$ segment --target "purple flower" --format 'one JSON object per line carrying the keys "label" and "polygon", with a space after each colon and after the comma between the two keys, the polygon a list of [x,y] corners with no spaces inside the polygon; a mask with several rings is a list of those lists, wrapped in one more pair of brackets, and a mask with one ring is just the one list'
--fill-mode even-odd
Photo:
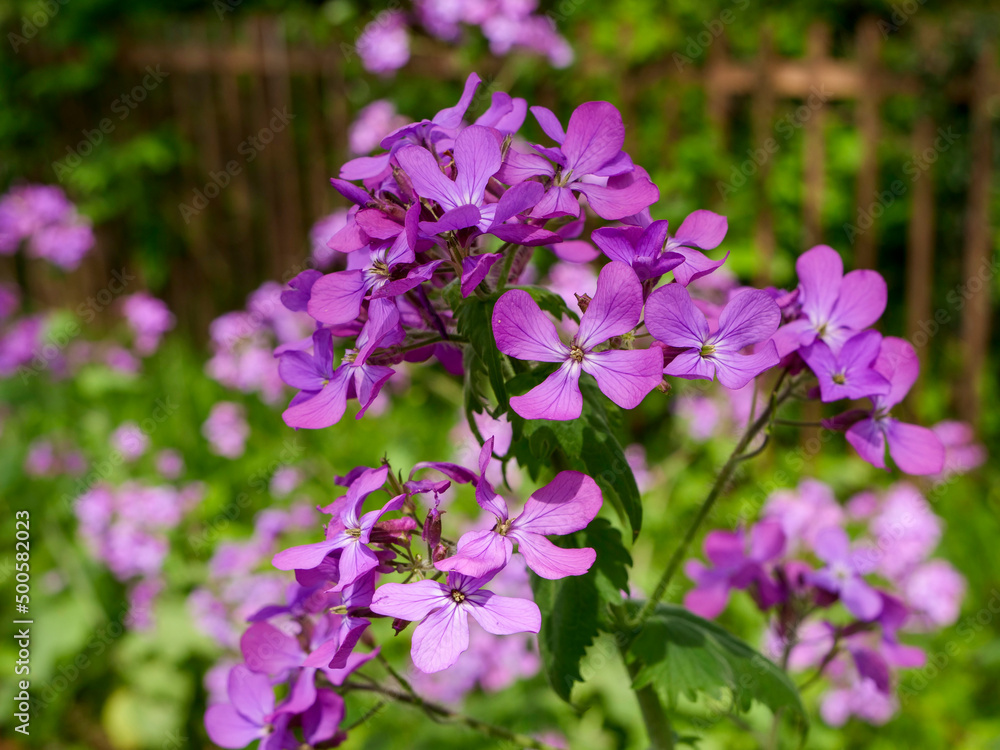
{"label": "purple flower", "polygon": [[231,669],[228,679],[228,693],[229,703],[216,704],[209,707],[205,716],[205,726],[211,741],[222,748],[243,748],[256,740],[260,740],[260,750],[279,750],[297,748],[299,744],[288,728],[291,717],[288,713],[274,713],[275,703],[273,688],[267,676],[252,672],[240,663]]}
{"label": "purple flower", "polygon": [[915,567],[926,559],[938,544],[942,534],[942,523],[918,488],[907,482],[900,482],[893,485],[887,493],[881,507],[870,523],[870,531],[876,537],[882,553],[879,557],[879,569],[894,582],[902,579]]}
{"label": "purple flower", "polygon": [[0,283],[0,322],[12,315],[18,308],[20,304],[20,292],[17,286],[13,284]]}
{"label": "purple flower", "polygon": [[384,74],[392,73],[405,65],[410,58],[409,37],[404,14],[397,11],[384,11],[364,28],[356,43],[357,52],[365,69],[373,73]]}
{"label": "purple flower", "polygon": [[376,590],[371,606],[371,611],[385,616],[420,622],[413,633],[411,657],[417,669],[429,673],[437,672],[452,666],[469,646],[468,615],[472,616],[487,632],[497,635],[507,635],[526,632],[537,633],[541,626],[541,614],[534,602],[526,599],[500,596],[481,588],[493,577],[473,578],[452,571],[445,584],[430,579],[407,584],[392,583],[384,584]]}
{"label": "purple flower", "polygon": [[316,221],[310,229],[311,259],[321,268],[326,269],[331,266],[337,254],[329,245],[333,237],[347,225],[347,210],[338,210]]}
{"label": "purple flower", "polygon": [[820,559],[828,565],[822,569],[809,574],[809,580],[817,586],[831,593],[838,594],[847,609],[861,621],[873,621],[883,609],[882,600],[877,591],[864,580],[863,576],[871,571],[863,563],[861,556],[852,554],[848,537],[845,531],[838,527],[827,527],[816,536],[815,551]]}
{"label": "purple flower", "polygon": [[684,262],[684,257],[678,253],[664,251],[668,227],[668,221],[656,221],[644,228],[634,226],[606,227],[595,230],[591,236],[594,242],[611,260],[625,263],[632,267],[641,281],[656,279]]}
{"label": "purple flower", "polygon": [[931,560],[919,566],[910,573],[902,585],[903,594],[911,611],[912,622],[908,623],[919,629],[928,631],[953,625],[958,619],[966,589],[966,580],[951,564],[943,560]]}
{"label": "purple flower", "polygon": [[[890,455],[901,471],[914,475],[937,474],[944,468],[945,448],[931,429],[900,422],[890,415],[890,410],[906,396],[919,374],[919,362],[912,346],[904,340],[887,336],[882,341],[879,353],[873,368],[890,382],[890,389],[885,395],[871,395],[872,411],[847,429],[846,438],[864,460],[879,468],[885,468],[885,453],[887,443]],[[851,417],[849,413],[839,419]],[[837,417],[830,424],[837,424]]]}
{"label": "purple flower", "polygon": [[314,279],[314,272],[305,272],[295,279],[309,288],[297,290],[309,294],[306,308],[310,316],[323,323],[336,326],[351,322],[359,316],[363,302],[369,294],[374,298],[399,295],[426,281],[443,261],[437,260],[418,265],[414,264],[420,205],[415,203],[406,213],[403,225],[396,223],[377,210],[368,209],[357,214],[357,221],[365,223],[370,231],[379,233],[384,239],[374,240],[367,256],[368,262],[360,267],[349,265],[347,270],[336,272]]}
{"label": "purple flower", "polygon": [[869,396],[887,394],[890,388],[889,381],[874,369],[873,365],[879,353],[882,337],[877,331],[869,330],[851,336],[843,345],[838,355],[823,341],[818,340],[800,350],[801,355],[818,379],[822,401],[827,402],[843,399],[857,399]]}
{"label": "purple flower", "polygon": [[158,347],[162,335],[174,327],[175,318],[165,303],[145,292],[139,292],[125,298],[123,302],[123,313],[135,336],[135,348],[143,357],[152,354]]}
{"label": "purple flower", "polygon": [[620,112],[608,102],[596,101],[582,104],[574,112],[565,131],[555,115],[543,107],[532,107],[531,111],[546,134],[559,144],[558,148],[535,147],[539,154],[522,154],[510,148],[500,179],[510,184],[516,184],[532,176],[541,175],[552,179],[543,199],[535,207],[531,215],[537,219],[568,215],[579,216],[580,206],[574,193],[583,193],[596,213],[604,219],[615,220],[636,214],[659,199],[659,191],[647,177],[637,178],[626,186],[615,188],[604,184],[609,177],[632,172],[635,166],[623,150],[625,129]]}
{"label": "purple flower", "polygon": [[[711,332],[705,315],[695,305],[686,289],[679,284],[670,284],[654,290],[650,295],[646,307],[646,327],[658,341],[680,351],[667,365],[663,372],[677,377],[712,380],[715,375],[723,386],[730,389],[742,388],[759,374],[779,363],[774,344],[769,340],[780,324],[780,310],[768,294],[759,290],[746,290],[733,297],[720,314],[718,331]],[[754,354],[741,354],[742,349],[766,341]]]}
{"label": "purple flower", "polygon": [[218,403],[213,406],[208,417],[202,427],[202,433],[208,441],[212,452],[224,457],[232,459],[240,457],[245,452],[245,444],[250,432],[249,426],[247,422],[244,407],[236,403],[223,401]]}
{"label": "purple flower", "polygon": [[367,154],[376,149],[384,137],[395,130],[407,124],[407,119],[397,113],[395,106],[391,101],[381,99],[372,102],[360,110],[348,130],[348,143],[350,151],[357,156]]}
{"label": "purple flower", "polygon": [[783,357],[799,348],[813,343],[817,338],[827,343],[834,352],[838,353],[846,340],[855,332],[868,328],[880,318],[886,306],[887,288],[883,277],[872,270],[854,270],[844,276],[842,260],[838,252],[825,245],[819,245],[802,254],[796,262],[800,290],[801,317],[782,326],[774,337],[779,356]]}
{"label": "purple flower", "polygon": [[780,599],[780,591],[765,571],[763,564],[781,556],[785,548],[785,535],[777,522],[762,521],[752,528],[749,537],[741,529],[735,532],[713,531],[707,535],[704,544],[705,554],[714,567],[709,568],[694,560],[687,561],[684,572],[696,583],[696,587],[685,596],[684,606],[696,614],[708,618],[715,618],[725,609],[731,588],[741,590],[757,583],[756,597],[762,608],[768,608]]}
{"label": "purple flower", "polygon": [[165,449],[158,452],[155,459],[156,470],[166,479],[176,479],[184,470],[184,461],[182,456],[178,451],[171,449]]}
{"label": "purple flower", "polygon": [[320,565],[329,553],[340,550],[339,581],[335,590],[341,589],[377,567],[379,563],[377,555],[367,546],[376,523],[384,514],[401,508],[405,499],[405,494],[393,498],[380,509],[371,511],[359,517],[361,507],[368,495],[382,488],[386,480],[388,468],[384,466],[378,469],[367,469],[353,481],[339,506],[339,514],[328,524],[326,541],[294,547],[278,553],[271,562],[279,570],[312,569]]}
{"label": "purple flower", "polygon": [[939,480],[943,480],[954,475],[963,474],[972,470],[983,464],[987,457],[987,451],[982,444],[975,442],[975,434],[972,426],[967,423],[955,421],[942,421],[931,428],[941,441],[945,449],[945,462]]}
{"label": "purple flower", "polygon": [[611,349],[595,352],[596,347],[609,339],[628,333],[640,322],[642,310],[642,291],[640,282],[633,271],[623,263],[611,262],[601,270],[595,295],[583,316],[577,334],[569,347],[560,341],[555,327],[526,291],[510,290],[497,301],[492,318],[493,329],[498,348],[504,353],[517,359],[560,363],[560,367],[543,382],[524,395],[510,398],[511,408],[525,419],[569,420],[578,418],[582,412],[582,394],[579,387],[580,374],[585,371],[595,377],[602,392],[618,405],[627,409],[635,408],[649,392],[662,382],[662,354],[658,348],[642,350]]}
{"label": "purple flower", "polygon": [[150,441],[148,435],[142,431],[136,422],[125,422],[112,433],[110,440],[112,448],[121,453],[125,460],[130,462],[139,458],[147,451]]}
{"label": "purple flower", "polygon": [[844,520],[844,512],[829,486],[816,480],[805,479],[799,485],[796,491],[782,491],[772,495],[764,507],[764,518],[777,520],[781,524],[791,553],[800,550],[803,545],[813,550],[819,533],[828,527],[841,525]]}
{"label": "purple flower", "polygon": [[561,239],[555,233],[525,224],[507,223],[511,219],[535,206],[545,191],[538,183],[527,182],[506,190],[498,202],[486,203],[486,186],[501,167],[501,136],[497,130],[479,125],[472,125],[461,131],[455,139],[453,156],[455,175],[454,181],[443,174],[436,158],[424,147],[409,145],[403,147],[394,155],[420,197],[437,203],[444,212],[435,222],[420,222],[420,229],[430,235],[474,227],[481,233],[493,234],[503,240],[524,245],[546,244]]}
{"label": "purple flower", "polygon": [[562,471],[548,484],[534,492],[527,501],[521,514],[511,519],[506,502],[496,492],[485,476],[493,451],[493,437],[485,442],[480,455],[480,476],[476,485],[476,499],[481,508],[495,516],[496,524],[489,530],[468,532],[459,539],[456,555],[437,562],[438,570],[455,571],[471,577],[481,577],[504,567],[510,559],[516,542],[530,569],[543,578],[554,579],[587,573],[597,555],[592,548],[564,549],[551,544],[545,534],[567,534],[584,529],[597,514],[602,504],[602,494],[594,479],[575,471]]}
{"label": "purple flower", "polygon": [[313,336],[313,355],[298,351],[286,351],[280,355],[279,372],[283,381],[301,390],[292,400],[282,416],[289,427],[316,429],[328,427],[338,422],[345,412],[347,400],[352,394],[358,398],[361,408],[356,418],[360,419],[379,393],[382,387],[395,372],[391,367],[369,364],[368,360],[375,348],[397,344],[402,338],[398,311],[394,305],[384,300],[373,300],[369,308],[369,318],[356,342],[356,349],[346,353],[340,366],[334,371],[332,334],[328,328],[320,328]]}
{"label": "purple flower", "polygon": [[711,273],[723,265],[728,257],[728,251],[722,259],[715,261],[708,258],[700,251],[714,249],[722,242],[728,230],[728,223],[726,217],[707,210],[696,210],[687,216],[681,224],[674,237],[668,237],[664,249],[665,254],[678,254],[684,259],[673,270],[675,280],[684,286]]}

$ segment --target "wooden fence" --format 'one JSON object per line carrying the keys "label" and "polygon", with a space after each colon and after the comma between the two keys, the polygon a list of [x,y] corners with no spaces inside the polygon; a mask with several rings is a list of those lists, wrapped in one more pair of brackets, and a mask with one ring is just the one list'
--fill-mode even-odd
{"label": "wooden fence", "polygon": [[[248,16],[237,25],[192,23],[169,28],[161,39],[124,44],[121,59],[122,80],[133,80],[139,71],[159,65],[169,73],[170,99],[165,111],[142,107],[139,127],[153,126],[159,118],[173,118],[193,147],[178,200],[195,209],[192,215],[175,214],[194,260],[175,268],[167,299],[174,304],[203,304],[187,292],[193,285],[226,292],[234,300],[265,278],[286,279],[302,267],[309,225],[337,204],[327,181],[346,156],[346,131],[355,109],[339,43],[317,48],[301,42],[290,45],[280,19]],[[787,102],[804,102],[818,89],[832,100],[852,102],[861,149],[855,200],[861,210],[870,208],[880,188],[878,150],[884,127],[879,110],[887,96],[926,96],[921,77],[889,73],[880,62],[881,31],[873,19],[857,26],[853,59],[830,56],[830,30],[819,24],[810,30],[804,59],[779,58],[765,29],[755,61],[733,60],[722,36],[711,43],[703,66],[675,66],[669,59],[624,73],[620,104],[627,117],[644,91],[667,78],[704,88],[707,112],[726,144],[735,108],[749,102],[753,143],[764,144],[774,125],[776,108]],[[1000,112],[1000,83],[993,49],[982,52],[970,79],[949,81],[941,93],[969,113],[971,164],[968,180],[962,254],[965,280],[972,281],[991,263],[994,246],[990,207],[993,179],[993,127]],[[900,198],[910,203],[905,276],[908,333],[918,345],[925,326],[935,319],[932,296],[939,257],[935,251],[935,188],[932,169]],[[976,421],[990,335],[990,279],[969,298],[961,313],[963,377],[970,377],[955,392],[962,416]],[[822,215],[826,169],[824,106],[802,121],[805,247],[824,241]],[[752,177],[759,200],[754,239],[763,260],[759,281],[768,282],[776,245],[772,209],[767,199],[771,171],[766,159]],[[854,266],[879,268],[877,225],[856,236]],[[938,124],[924,114],[912,132],[912,152],[918,156],[933,148]],[[277,112],[291,114],[297,127],[274,133],[265,147],[247,146],[247,138],[259,134],[262,141]],[[465,72],[447,69],[441,58],[427,58],[444,76],[459,79]],[[208,209],[193,206],[200,190]],[[225,189],[209,187],[222,180],[229,176]],[[665,101],[665,117],[675,104]]]}

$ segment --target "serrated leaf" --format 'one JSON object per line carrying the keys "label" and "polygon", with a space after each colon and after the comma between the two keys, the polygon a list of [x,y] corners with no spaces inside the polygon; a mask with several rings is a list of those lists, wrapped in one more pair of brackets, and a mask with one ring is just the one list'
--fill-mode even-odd
{"label": "serrated leaf", "polygon": [[605,519],[597,518],[585,529],[576,533],[553,538],[553,542],[562,547],[592,547],[596,553],[596,562],[585,575],[553,580],[544,579],[532,574],[532,585],[535,600],[542,613],[542,626],[539,636],[540,651],[544,668],[551,685],[560,697],[568,702],[574,682],[582,681],[580,662],[606,621],[608,604],[621,605],[621,591],[627,589],[630,557],[622,542],[620,533]]}
{"label": "serrated leaf", "polygon": [[507,410],[509,402],[502,366],[501,354],[497,348],[492,328],[492,314],[495,300],[491,298],[483,299],[477,297],[461,298],[460,293],[451,293],[449,301],[454,311],[458,333],[468,340],[482,368],[486,373],[500,409]]}
{"label": "serrated leaf", "polygon": [[[641,495],[622,446],[615,437],[608,408],[614,409],[590,378],[581,378],[580,386],[584,396],[583,412],[580,419],[563,421],[543,420],[524,420],[514,414],[509,415],[514,426],[514,443],[512,447],[519,464],[535,479],[544,468],[574,469],[588,474],[599,484],[605,499],[615,510],[619,517],[631,526],[633,542],[641,529],[642,519]],[[539,368],[509,381],[510,393],[515,395],[527,391],[544,378]]]}
{"label": "serrated leaf", "polygon": [[776,712],[786,712],[793,716],[803,736],[808,728],[808,717],[797,691],[785,672],[752,648],[717,624],[699,617],[683,608],[660,603],[629,646],[629,656],[641,666],[634,678],[633,687],[639,688],[652,684],[665,704],[673,704],[681,693],[693,700],[700,694],[718,698],[731,695],[734,711],[747,712],[755,700]]}

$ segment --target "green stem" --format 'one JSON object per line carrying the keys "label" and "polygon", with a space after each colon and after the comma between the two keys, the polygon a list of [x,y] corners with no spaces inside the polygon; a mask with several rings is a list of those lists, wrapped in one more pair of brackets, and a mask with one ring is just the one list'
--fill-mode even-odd
{"label": "green stem", "polygon": [[734,471],[744,457],[744,452],[757,435],[768,426],[777,408],[790,396],[795,385],[794,380],[778,394],[773,393],[766,408],[748,428],[735,447],[703,502],[693,522],[685,534],[679,546],[671,557],[665,570],[653,593],[635,619],[634,624],[639,627],[653,612],[666,593],[672,579],[686,555],[701,525],[708,516],[712,508],[731,478]]}
{"label": "green stem", "polygon": [[502,250],[505,254],[501,273],[497,283],[496,292],[501,292],[505,289],[509,280],[509,276],[517,250],[517,246],[507,243]]}
{"label": "green stem", "polygon": [[[674,733],[668,717],[661,704],[658,696],[651,683],[635,691],[650,742],[650,750],[674,750]],[[634,679],[640,668],[636,662],[627,666],[630,676]]]}
{"label": "green stem", "polygon": [[437,721],[442,719],[463,724],[483,734],[511,742],[522,748],[530,748],[534,750],[557,750],[552,746],[527,735],[522,734],[461,714],[443,706],[416,698],[407,693],[394,690],[376,685],[370,685],[348,682],[344,686],[350,689],[376,692],[388,698],[413,705],[421,709],[433,720]]}

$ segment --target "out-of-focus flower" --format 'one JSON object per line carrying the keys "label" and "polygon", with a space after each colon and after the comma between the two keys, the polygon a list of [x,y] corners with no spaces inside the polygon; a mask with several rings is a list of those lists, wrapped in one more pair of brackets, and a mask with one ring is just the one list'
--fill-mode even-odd
{"label": "out-of-focus flower", "polygon": [[364,67],[371,72],[381,74],[392,73],[405,65],[410,58],[409,35],[403,13],[396,11],[383,11],[364,28],[356,43],[356,49]]}
{"label": "out-of-focus flower", "polygon": [[25,240],[28,254],[34,257],[42,258],[66,270],[73,270],[94,245],[95,239],[89,223],[78,214],[61,189],[55,186],[37,185],[27,185],[14,188],[0,198],[0,254],[13,254]]}
{"label": "out-of-focus flower", "polygon": [[149,436],[134,422],[124,422],[111,435],[110,442],[113,449],[121,453],[125,460],[131,462],[142,456],[148,449],[150,442]]}
{"label": "out-of-focus flower", "polygon": [[135,348],[140,355],[147,356],[155,352],[159,345],[161,337],[175,325],[176,320],[164,302],[145,292],[139,292],[125,298],[123,302],[123,313],[135,337]]}
{"label": "out-of-focus flower", "polygon": [[348,130],[348,143],[350,151],[356,155],[363,155],[374,151],[379,145],[383,138],[409,122],[408,118],[398,114],[394,104],[387,100],[381,99],[372,102],[360,110],[356,118]]}
{"label": "out-of-focus flower", "polygon": [[244,453],[246,441],[250,433],[250,427],[246,420],[244,406],[235,403],[222,401],[214,405],[208,417],[202,427],[202,433],[209,443],[211,451],[216,454],[227,458],[234,459],[239,457]]}
{"label": "out-of-focus flower", "polygon": [[173,449],[163,449],[157,453],[155,460],[156,469],[164,478],[170,480],[175,479],[183,473],[184,469],[184,461],[180,452]]}

